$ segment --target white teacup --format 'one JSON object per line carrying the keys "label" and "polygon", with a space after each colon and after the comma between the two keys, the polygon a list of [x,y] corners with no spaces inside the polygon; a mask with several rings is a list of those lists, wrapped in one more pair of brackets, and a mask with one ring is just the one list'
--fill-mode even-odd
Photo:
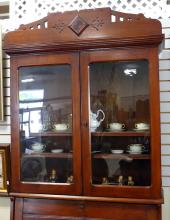
{"label": "white teacup", "polygon": [[134,153],[138,153],[142,152],[142,151],[144,148],[145,147],[141,144],[130,144],[128,147],[130,152]]}
{"label": "white teacup", "polygon": [[110,123],[109,126],[110,130],[123,130],[121,129],[125,128],[125,124],[114,122],[115,123]]}
{"label": "white teacup", "polygon": [[57,131],[63,131],[68,129],[68,125],[64,123],[60,123],[62,124],[54,124],[54,129]]}
{"label": "white teacup", "polygon": [[135,125],[135,129],[141,130],[145,130],[149,129],[149,124],[145,123],[136,123]]}
{"label": "white teacup", "polygon": [[35,143],[31,145],[32,150],[35,151],[40,151],[44,150],[45,146],[44,144],[39,143]]}

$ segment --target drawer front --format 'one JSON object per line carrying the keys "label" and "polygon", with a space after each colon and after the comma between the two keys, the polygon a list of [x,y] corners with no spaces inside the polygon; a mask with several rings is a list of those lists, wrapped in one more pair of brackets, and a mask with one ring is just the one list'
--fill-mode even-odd
{"label": "drawer front", "polygon": [[65,220],[104,220],[102,219],[119,220],[161,220],[161,206],[157,205],[144,205],[140,204],[120,203],[103,202],[95,201],[97,202],[83,201],[72,201],[60,200],[38,199],[16,199],[15,204],[15,208],[14,213],[17,214],[14,219],[17,220],[60,220],[58,219]]}
{"label": "drawer front", "polygon": [[[29,217],[30,219],[32,218],[31,215],[30,214],[34,215],[35,218],[36,216],[37,215],[48,216],[48,215],[52,217],[52,216],[64,216],[67,217],[68,215],[70,220],[70,216],[80,217],[84,215],[83,214],[84,204],[80,202],[76,201],[69,201],[57,200],[39,199],[24,199],[24,205],[23,212],[25,216],[28,215],[26,216],[30,215]],[[58,218],[61,219],[61,218],[62,217]],[[58,219],[57,217],[55,218]]]}
{"label": "drawer front", "polygon": [[92,218],[96,218],[100,217],[100,219],[104,219],[121,220],[161,220],[160,215],[161,211],[159,206],[149,205],[134,204],[116,203],[111,203],[93,202],[86,202],[84,213],[85,213],[85,216]]}

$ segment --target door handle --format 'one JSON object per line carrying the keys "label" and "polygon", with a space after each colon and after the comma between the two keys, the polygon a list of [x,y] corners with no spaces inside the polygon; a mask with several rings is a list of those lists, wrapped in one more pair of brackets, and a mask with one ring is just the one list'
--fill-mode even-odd
{"label": "door handle", "polygon": [[80,203],[79,205],[80,209],[84,209],[85,205],[84,203]]}
{"label": "door handle", "polygon": [[88,126],[88,122],[84,122],[83,124],[82,122],[82,127],[87,128]]}

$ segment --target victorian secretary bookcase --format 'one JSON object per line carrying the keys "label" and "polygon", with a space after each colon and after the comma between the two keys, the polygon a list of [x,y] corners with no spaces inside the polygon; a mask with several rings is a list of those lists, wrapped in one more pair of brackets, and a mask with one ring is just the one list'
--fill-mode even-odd
{"label": "victorian secretary bookcase", "polygon": [[161,220],[161,206],[163,199],[161,188],[159,97],[158,60],[159,46],[163,39],[160,21],[146,18],[141,14],[136,15],[116,12],[108,8],[101,9],[76,11],[60,13],[53,13],[42,19],[26,25],[21,25],[19,29],[6,34],[4,41],[4,51],[10,55],[11,79],[11,121],[12,125],[11,156],[11,170],[12,174],[10,191],[11,201],[11,220],[72,219],[153,220]]}

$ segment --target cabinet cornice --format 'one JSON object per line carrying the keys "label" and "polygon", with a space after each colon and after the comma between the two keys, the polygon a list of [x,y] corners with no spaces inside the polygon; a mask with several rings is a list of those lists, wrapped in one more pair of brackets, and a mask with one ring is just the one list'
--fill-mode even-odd
{"label": "cabinet cornice", "polygon": [[[146,18],[141,14],[135,15],[112,11],[111,9],[107,8],[102,9],[75,11],[60,13],[53,13],[44,18],[26,25],[21,25],[20,28],[5,35],[4,44],[4,49],[8,54],[17,53],[22,53],[39,51],[66,50],[92,49],[101,47],[105,48],[113,46],[114,47],[140,45],[157,45],[162,41],[163,37],[161,29],[161,24],[158,20]],[[112,15],[115,19],[115,23],[111,21]]]}

